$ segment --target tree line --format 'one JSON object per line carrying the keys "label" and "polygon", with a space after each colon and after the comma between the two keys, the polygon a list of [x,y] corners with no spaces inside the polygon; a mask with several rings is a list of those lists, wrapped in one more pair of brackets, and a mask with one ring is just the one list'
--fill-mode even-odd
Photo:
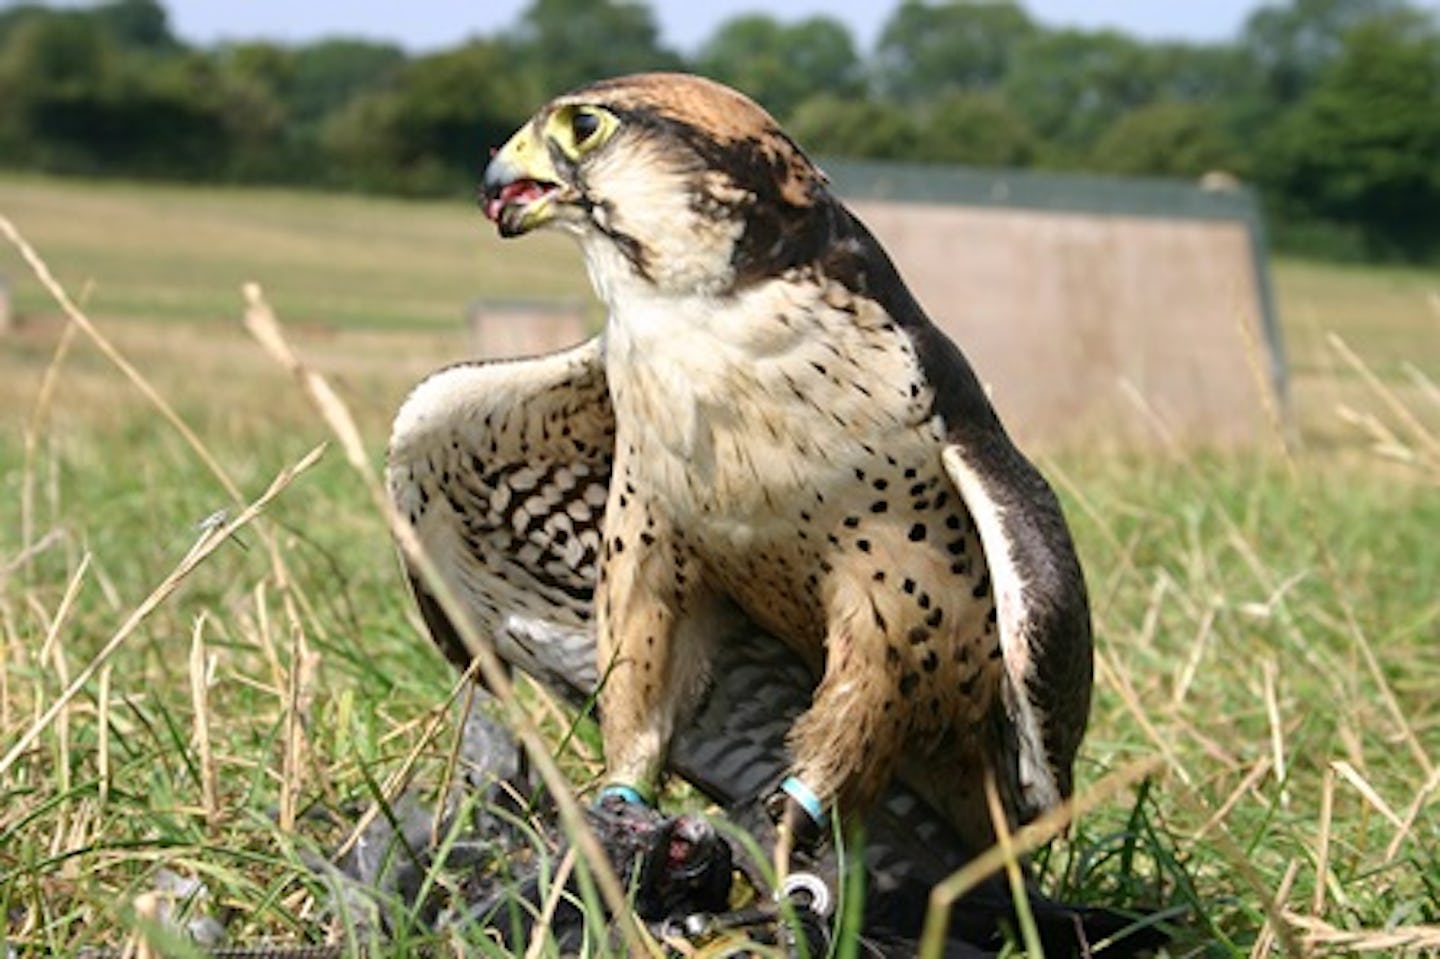
{"label": "tree line", "polygon": [[596,0],[534,0],[511,27],[438,52],[410,56],[396,45],[342,38],[295,46],[253,41],[200,49],[177,39],[159,0],[111,0],[79,10],[24,3],[0,8],[0,167],[78,174],[297,184],[409,194],[453,193],[473,183],[487,153],[549,96],[595,78],[644,69],[690,69],[727,82],[758,98],[815,155],[1193,178],[1220,169],[1261,188],[1277,241],[1289,249],[1344,258],[1440,258],[1440,25],[1421,7],[1403,0],[1275,0],[1256,9],[1230,43],[1143,42],[1121,32],[1051,28],[1034,20],[1019,2],[900,2],[871,50],[861,51],[843,22],[822,15],[788,22],[760,13],[723,22],[692,56],[667,48],[645,3]]}

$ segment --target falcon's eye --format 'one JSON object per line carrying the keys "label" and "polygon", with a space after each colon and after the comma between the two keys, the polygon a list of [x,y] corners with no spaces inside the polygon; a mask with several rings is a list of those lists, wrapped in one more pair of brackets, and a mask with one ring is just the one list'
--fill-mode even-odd
{"label": "falcon's eye", "polygon": [[600,116],[588,110],[582,109],[575,111],[571,118],[571,132],[574,145],[578,148],[583,148],[588,140],[594,136],[600,131],[602,124]]}
{"label": "falcon's eye", "polygon": [[550,122],[550,135],[573,160],[603,145],[619,126],[619,120],[615,115],[600,107],[592,106],[568,106],[556,112]]}

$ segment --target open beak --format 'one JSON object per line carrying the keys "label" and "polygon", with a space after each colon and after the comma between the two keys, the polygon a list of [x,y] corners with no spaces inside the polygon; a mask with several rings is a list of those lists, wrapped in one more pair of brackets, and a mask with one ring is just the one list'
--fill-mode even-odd
{"label": "open beak", "polygon": [[496,223],[502,236],[511,237],[526,233],[542,225],[555,215],[555,206],[562,187],[549,154],[537,131],[535,123],[523,127],[492,156],[483,176],[481,204],[486,217]]}

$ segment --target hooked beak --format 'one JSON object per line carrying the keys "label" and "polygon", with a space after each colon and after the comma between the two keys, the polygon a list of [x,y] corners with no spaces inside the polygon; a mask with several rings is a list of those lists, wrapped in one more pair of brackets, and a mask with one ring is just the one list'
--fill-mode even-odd
{"label": "hooked beak", "polygon": [[486,217],[497,224],[501,236],[512,237],[526,233],[544,224],[555,216],[555,206],[562,187],[550,156],[538,133],[534,123],[523,127],[493,155],[484,173],[482,184],[482,207]]}

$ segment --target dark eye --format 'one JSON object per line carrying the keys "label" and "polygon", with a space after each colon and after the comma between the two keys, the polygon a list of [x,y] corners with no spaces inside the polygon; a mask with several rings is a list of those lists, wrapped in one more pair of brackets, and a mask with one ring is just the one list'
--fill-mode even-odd
{"label": "dark eye", "polygon": [[601,126],[601,120],[598,115],[587,110],[578,110],[571,116],[571,131],[573,142],[577,147],[582,145],[598,132]]}

